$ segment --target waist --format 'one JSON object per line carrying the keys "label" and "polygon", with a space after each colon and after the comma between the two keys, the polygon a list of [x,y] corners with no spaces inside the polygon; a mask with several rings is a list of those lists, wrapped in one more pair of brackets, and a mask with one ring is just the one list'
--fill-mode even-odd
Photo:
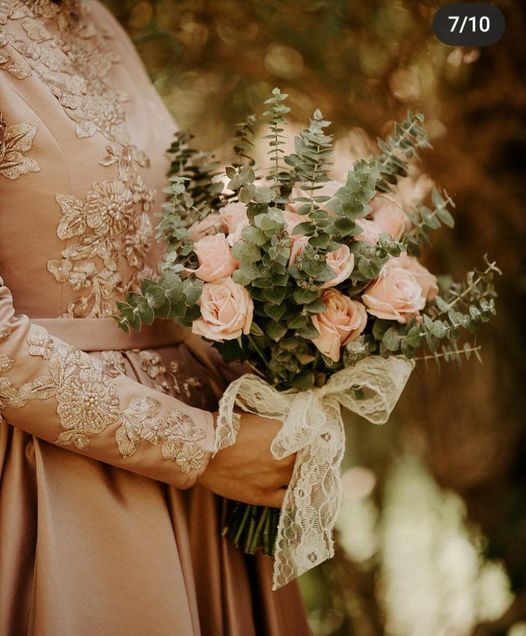
{"label": "waist", "polygon": [[142,325],[141,331],[124,332],[113,318],[43,318],[39,319],[31,318],[31,322],[44,328],[52,335],[83,351],[97,351],[143,349],[172,346],[182,341],[185,337],[185,329],[171,320],[158,320],[150,326]]}

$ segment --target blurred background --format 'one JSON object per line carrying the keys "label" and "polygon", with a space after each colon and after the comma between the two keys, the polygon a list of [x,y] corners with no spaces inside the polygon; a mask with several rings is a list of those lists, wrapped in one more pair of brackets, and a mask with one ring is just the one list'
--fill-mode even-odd
{"label": "blurred background", "polygon": [[345,467],[345,502],[338,524],[337,557],[300,580],[313,632],[316,636],[443,636],[526,635],[526,399],[525,374],[526,106],[526,4],[521,0],[496,2],[507,17],[507,31],[500,43],[484,49],[451,48],[435,40],[431,26],[433,15],[444,2],[401,0],[161,0],[157,2],[105,0],[134,40],[157,88],[181,126],[196,134],[195,144],[202,149],[223,148],[231,141],[236,123],[259,106],[275,85],[287,93],[296,118],[291,128],[305,123],[315,107],[321,108],[338,140],[337,157],[359,156],[374,149],[374,141],[410,108],[424,113],[434,150],[423,155],[423,170],[456,200],[456,230],[436,233],[432,250],[424,259],[434,272],[452,271],[460,278],[468,269],[481,265],[484,252],[497,261],[504,274],[498,282],[498,316],[481,331],[483,365],[474,360],[417,369],[389,424],[379,428],[359,419],[349,422],[349,447]]}

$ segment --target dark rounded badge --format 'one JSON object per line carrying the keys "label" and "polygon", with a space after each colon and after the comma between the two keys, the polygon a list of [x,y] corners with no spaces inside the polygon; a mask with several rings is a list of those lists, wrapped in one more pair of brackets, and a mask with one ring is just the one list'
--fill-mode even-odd
{"label": "dark rounded badge", "polygon": [[502,11],[494,5],[489,3],[456,3],[443,6],[437,12],[433,21],[433,28],[436,35],[443,43],[452,46],[472,46],[476,47],[493,45],[499,41],[505,32],[506,22]]}

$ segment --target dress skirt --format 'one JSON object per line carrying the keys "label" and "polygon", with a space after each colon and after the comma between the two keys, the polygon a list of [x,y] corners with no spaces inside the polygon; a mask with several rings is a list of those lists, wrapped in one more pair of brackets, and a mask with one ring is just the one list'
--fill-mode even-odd
{"label": "dress skirt", "polygon": [[[238,636],[267,635],[300,636],[308,632],[297,586],[294,582],[277,592],[271,592],[272,558],[264,555],[245,556],[220,534],[226,502],[199,485],[186,491],[89,458],[65,448],[42,441],[2,420],[0,424],[0,636],[35,634],[39,636]],[[173,346],[142,350],[92,352],[112,374],[124,373],[143,384],[155,388],[199,408],[216,409],[217,397],[209,381],[209,370],[183,343]]]}

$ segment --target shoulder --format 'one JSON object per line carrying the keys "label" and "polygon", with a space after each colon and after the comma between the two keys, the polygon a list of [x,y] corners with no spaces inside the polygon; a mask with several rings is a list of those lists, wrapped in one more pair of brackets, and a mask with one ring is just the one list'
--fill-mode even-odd
{"label": "shoulder", "polygon": [[84,7],[100,32],[109,39],[113,40],[120,46],[128,50],[129,53],[138,56],[134,45],[128,34],[108,7],[98,0],[81,0]]}
{"label": "shoulder", "polygon": [[80,0],[89,13],[90,18],[99,32],[108,39],[108,47],[114,50],[120,57],[125,66],[139,79],[150,85],[150,80],[141,58],[133,42],[124,28],[113,14],[103,3],[98,0]]}

